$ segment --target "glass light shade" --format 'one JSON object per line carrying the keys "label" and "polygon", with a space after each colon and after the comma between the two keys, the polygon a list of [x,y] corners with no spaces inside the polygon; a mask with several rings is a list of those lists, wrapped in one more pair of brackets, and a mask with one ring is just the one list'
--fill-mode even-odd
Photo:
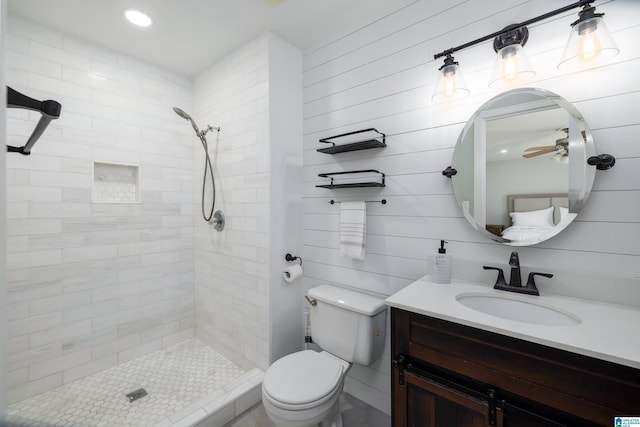
{"label": "glass light shade", "polygon": [[536,74],[521,45],[519,44],[514,44],[503,47],[499,50],[494,65],[489,87],[494,88],[519,84],[531,78]]}
{"label": "glass light shade", "polygon": [[439,70],[441,71],[438,78],[432,98],[432,100],[438,102],[446,100],[450,100],[464,98],[470,93],[460,69],[457,63],[453,63],[447,64],[445,61],[445,65]]}
{"label": "glass light shade", "polygon": [[566,70],[586,68],[596,66],[611,59],[619,53],[619,50],[606,27],[602,17],[598,16],[578,22],[572,26],[572,30],[560,61],[558,65],[558,69]]}

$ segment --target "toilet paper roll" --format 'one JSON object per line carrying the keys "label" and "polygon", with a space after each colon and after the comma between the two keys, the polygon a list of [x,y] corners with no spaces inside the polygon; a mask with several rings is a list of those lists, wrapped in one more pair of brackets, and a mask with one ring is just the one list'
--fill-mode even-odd
{"label": "toilet paper roll", "polygon": [[297,264],[296,265],[292,265],[288,267],[284,270],[282,274],[283,278],[286,282],[290,283],[299,278],[303,276],[303,271],[301,265]]}

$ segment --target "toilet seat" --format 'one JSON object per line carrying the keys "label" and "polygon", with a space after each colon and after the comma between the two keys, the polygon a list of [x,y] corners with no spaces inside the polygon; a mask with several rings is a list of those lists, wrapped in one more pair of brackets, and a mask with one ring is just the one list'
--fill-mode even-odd
{"label": "toilet seat", "polygon": [[321,405],[325,402],[335,398],[336,392],[339,394],[341,390],[345,371],[350,367],[348,363],[325,352],[320,353],[310,350],[304,350],[283,357],[270,366],[263,379],[263,395],[274,406],[287,410],[303,410]]}

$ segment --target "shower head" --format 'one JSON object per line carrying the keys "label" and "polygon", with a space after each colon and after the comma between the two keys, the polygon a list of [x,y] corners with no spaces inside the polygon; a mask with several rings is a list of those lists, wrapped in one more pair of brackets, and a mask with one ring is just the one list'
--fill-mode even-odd
{"label": "shower head", "polygon": [[195,132],[198,137],[201,137],[201,133],[198,127],[193,119],[185,112],[181,109],[177,107],[173,107],[174,112],[179,116],[187,120],[191,123],[193,128]]}
{"label": "shower head", "polygon": [[174,112],[181,117],[187,120],[192,121],[192,118],[185,112],[181,109],[177,107],[173,107]]}
{"label": "shower head", "polygon": [[207,128],[202,131],[199,130],[194,120],[185,112],[181,109],[177,107],[173,107],[174,112],[179,116],[191,122],[192,126],[198,137],[203,138],[206,134],[208,132],[213,130],[220,131],[220,127],[214,127],[210,125],[207,125]]}

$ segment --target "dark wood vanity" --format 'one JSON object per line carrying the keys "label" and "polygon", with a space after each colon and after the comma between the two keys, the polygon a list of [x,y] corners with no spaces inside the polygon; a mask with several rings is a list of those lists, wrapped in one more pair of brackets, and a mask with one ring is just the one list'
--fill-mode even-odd
{"label": "dark wood vanity", "polygon": [[[559,426],[614,426],[614,416],[640,416],[640,370],[539,344],[391,307],[392,354],[392,417],[394,426],[449,427],[503,426],[510,427]],[[628,337],[633,340],[640,337]]]}

